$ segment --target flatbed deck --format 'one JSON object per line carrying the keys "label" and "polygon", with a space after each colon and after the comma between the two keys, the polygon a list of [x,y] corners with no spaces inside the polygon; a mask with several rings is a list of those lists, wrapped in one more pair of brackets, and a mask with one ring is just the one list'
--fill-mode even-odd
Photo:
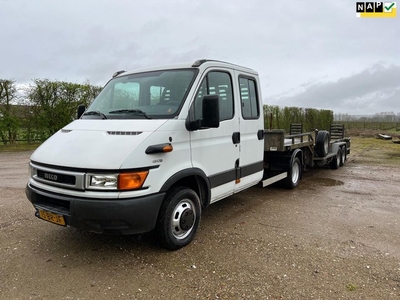
{"label": "flatbed deck", "polygon": [[313,146],[314,144],[314,140],[312,134],[313,133],[308,132],[306,133],[290,135],[286,135],[284,139],[284,146],[293,149],[301,148],[307,146]]}
{"label": "flatbed deck", "polygon": [[272,151],[276,152],[289,151],[300,148],[312,146],[314,145],[313,133],[310,132],[290,135],[285,135],[285,130],[264,130],[264,151]]}

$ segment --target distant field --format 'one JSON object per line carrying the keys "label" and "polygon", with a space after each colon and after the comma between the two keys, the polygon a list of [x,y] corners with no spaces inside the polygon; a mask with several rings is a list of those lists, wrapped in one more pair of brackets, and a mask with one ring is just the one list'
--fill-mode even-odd
{"label": "distant field", "polygon": [[380,134],[384,134],[392,136],[394,138],[400,138],[400,131],[398,131],[394,128],[389,129],[385,130],[375,129],[358,129],[352,128],[354,129],[349,129],[346,127],[345,135],[348,136],[353,137],[357,136],[358,137],[366,137],[375,138]]}
{"label": "distant field", "polygon": [[344,124],[347,129],[352,130],[358,129],[359,130],[372,130],[389,131],[400,131],[400,123],[398,122],[374,122],[370,121],[366,122],[358,121],[342,121],[344,122],[338,121],[334,123],[337,123]]}

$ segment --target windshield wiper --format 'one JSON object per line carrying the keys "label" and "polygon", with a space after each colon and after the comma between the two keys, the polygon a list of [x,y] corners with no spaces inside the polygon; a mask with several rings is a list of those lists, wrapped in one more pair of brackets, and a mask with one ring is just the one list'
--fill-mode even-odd
{"label": "windshield wiper", "polygon": [[137,109],[122,109],[118,110],[110,111],[109,114],[138,114],[143,116],[148,119],[150,119],[150,118],[146,113],[141,110]]}
{"label": "windshield wiper", "polygon": [[103,119],[107,119],[106,115],[99,111],[90,111],[88,112],[87,112],[83,114],[84,116],[88,115],[92,115],[92,116],[94,115],[99,116]]}

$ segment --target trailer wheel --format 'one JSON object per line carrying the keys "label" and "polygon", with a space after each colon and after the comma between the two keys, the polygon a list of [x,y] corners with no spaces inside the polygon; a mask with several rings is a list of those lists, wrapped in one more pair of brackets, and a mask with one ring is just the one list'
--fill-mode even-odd
{"label": "trailer wheel", "polygon": [[341,149],[341,155],[340,166],[344,166],[345,162],[347,159],[347,151],[346,146],[343,146]]}
{"label": "trailer wheel", "polygon": [[319,157],[324,157],[328,154],[329,150],[329,132],[325,131],[319,131],[317,135],[316,140],[315,148],[316,152]]}
{"label": "trailer wheel", "polygon": [[167,195],[161,207],[157,228],[158,233],[160,240],[161,246],[170,250],[176,250],[183,247],[191,242],[195,235],[200,222],[201,212],[201,206],[199,196],[192,190],[185,187],[174,187]]}
{"label": "trailer wheel", "polygon": [[338,169],[341,163],[342,159],[342,150],[339,148],[337,152],[336,157],[334,157],[330,164],[330,168],[333,169]]}
{"label": "trailer wheel", "polygon": [[301,172],[302,168],[301,167],[301,163],[298,157],[295,157],[292,162],[287,178],[284,181],[284,187],[287,189],[294,189],[299,183],[301,176]]}

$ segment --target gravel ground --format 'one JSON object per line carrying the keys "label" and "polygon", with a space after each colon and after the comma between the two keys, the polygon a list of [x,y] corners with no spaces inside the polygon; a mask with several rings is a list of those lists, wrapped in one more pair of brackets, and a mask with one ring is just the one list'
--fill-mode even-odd
{"label": "gravel ground", "polygon": [[296,190],[284,190],[277,187],[253,188],[214,204],[204,211],[199,231],[193,242],[185,248],[172,252],[160,249],[154,234],[135,236],[112,236],[92,234],[47,223],[34,217],[34,209],[26,198],[24,190],[28,175],[29,152],[17,153],[0,153],[0,299],[236,299],[400,299],[400,293],[400,174],[397,168],[360,164],[351,156],[346,166],[337,170],[320,169],[307,172]]}

